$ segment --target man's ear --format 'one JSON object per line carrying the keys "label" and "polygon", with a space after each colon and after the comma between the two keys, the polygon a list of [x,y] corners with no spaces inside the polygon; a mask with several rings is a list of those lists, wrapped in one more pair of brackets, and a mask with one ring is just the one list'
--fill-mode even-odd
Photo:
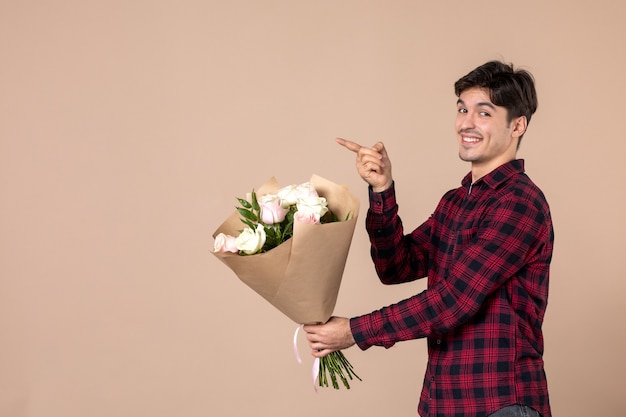
{"label": "man's ear", "polygon": [[525,133],[527,126],[527,120],[526,116],[521,116],[511,121],[512,125],[512,129],[511,133],[513,137],[519,138]]}

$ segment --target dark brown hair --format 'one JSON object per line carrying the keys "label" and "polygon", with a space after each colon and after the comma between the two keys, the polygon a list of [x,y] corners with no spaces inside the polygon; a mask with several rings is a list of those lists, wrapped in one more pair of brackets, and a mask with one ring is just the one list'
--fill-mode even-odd
{"label": "dark brown hair", "polygon": [[538,105],[533,76],[528,71],[514,69],[512,65],[497,61],[490,61],[478,67],[458,80],[454,85],[455,93],[457,97],[465,90],[476,87],[488,90],[492,103],[507,109],[508,122],[510,122],[515,118],[525,115],[528,124]]}

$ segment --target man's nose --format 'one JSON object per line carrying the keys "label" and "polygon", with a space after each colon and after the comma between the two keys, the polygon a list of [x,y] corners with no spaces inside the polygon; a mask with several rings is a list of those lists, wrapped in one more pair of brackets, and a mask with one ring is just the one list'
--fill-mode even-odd
{"label": "man's nose", "polygon": [[475,127],[474,118],[470,115],[472,114],[466,113],[468,114],[464,114],[459,122],[459,129],[462,130],[468,129],[472,129]]}

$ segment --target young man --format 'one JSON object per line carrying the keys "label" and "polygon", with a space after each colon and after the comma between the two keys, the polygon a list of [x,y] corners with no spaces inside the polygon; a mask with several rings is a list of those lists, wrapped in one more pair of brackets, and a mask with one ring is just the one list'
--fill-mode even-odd
{"label": "young man", "polygon": [[385,284],[403,283],[428,276],[428,289],[412,297],[368,314],[350,319],[334,316],[327,324],[304,326],[313,356],[320,357],[356,344],[363,350],[375,345],[388,348],[400,341],[427,337],[429,357],[418,411],[421,416],[462,417],[551,416],[544,368],[542,324],[547,304],[549,273],[554,238],[550,210],[543,194],[524,172],[524,161],[516,159],[516,152],[537,104],[533,77],[528,73],[494,60],[477,68],[456,82],[457,107],[456,128],[460,159],[471,163],[471,169],[458,188],[446,193],[430,218],[411,233],[405,235],[398,213],[389,157],[382,142],[368,148],[340,138],[339,144],[356,153],[356,170],[369,185],[370,205],[365,224],[370,237],[372,258],[381,281]]}

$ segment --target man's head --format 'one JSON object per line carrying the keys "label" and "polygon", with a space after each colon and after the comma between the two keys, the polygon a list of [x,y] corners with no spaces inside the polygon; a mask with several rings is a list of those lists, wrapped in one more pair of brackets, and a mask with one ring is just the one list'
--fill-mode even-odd
{"label": "man's head", "polygon": [[455,124],[459,146],[459,158],[472,163],[472,172],[476,179],[503,164],[514,159],[522,137],[526,131],[527,125],[538,104],[532,76],[526,71],[514,70],[512,66],[493,60],[479,67],[460,79],[455,84],[455,92],[458,97],[457,104],[457,115]]}
{"label": "man's head", "polygon": [[527,71],[514,69],[512,65],[503,63],[499,61],[490,61],[480,66],[461,78],[454,85],[455,93],[458,98],[464,90],[476,87],[487,90],[493,104],[506,108],[509,122],[518,117],[525,116],[527,125],[538,106],[533,76]]}

